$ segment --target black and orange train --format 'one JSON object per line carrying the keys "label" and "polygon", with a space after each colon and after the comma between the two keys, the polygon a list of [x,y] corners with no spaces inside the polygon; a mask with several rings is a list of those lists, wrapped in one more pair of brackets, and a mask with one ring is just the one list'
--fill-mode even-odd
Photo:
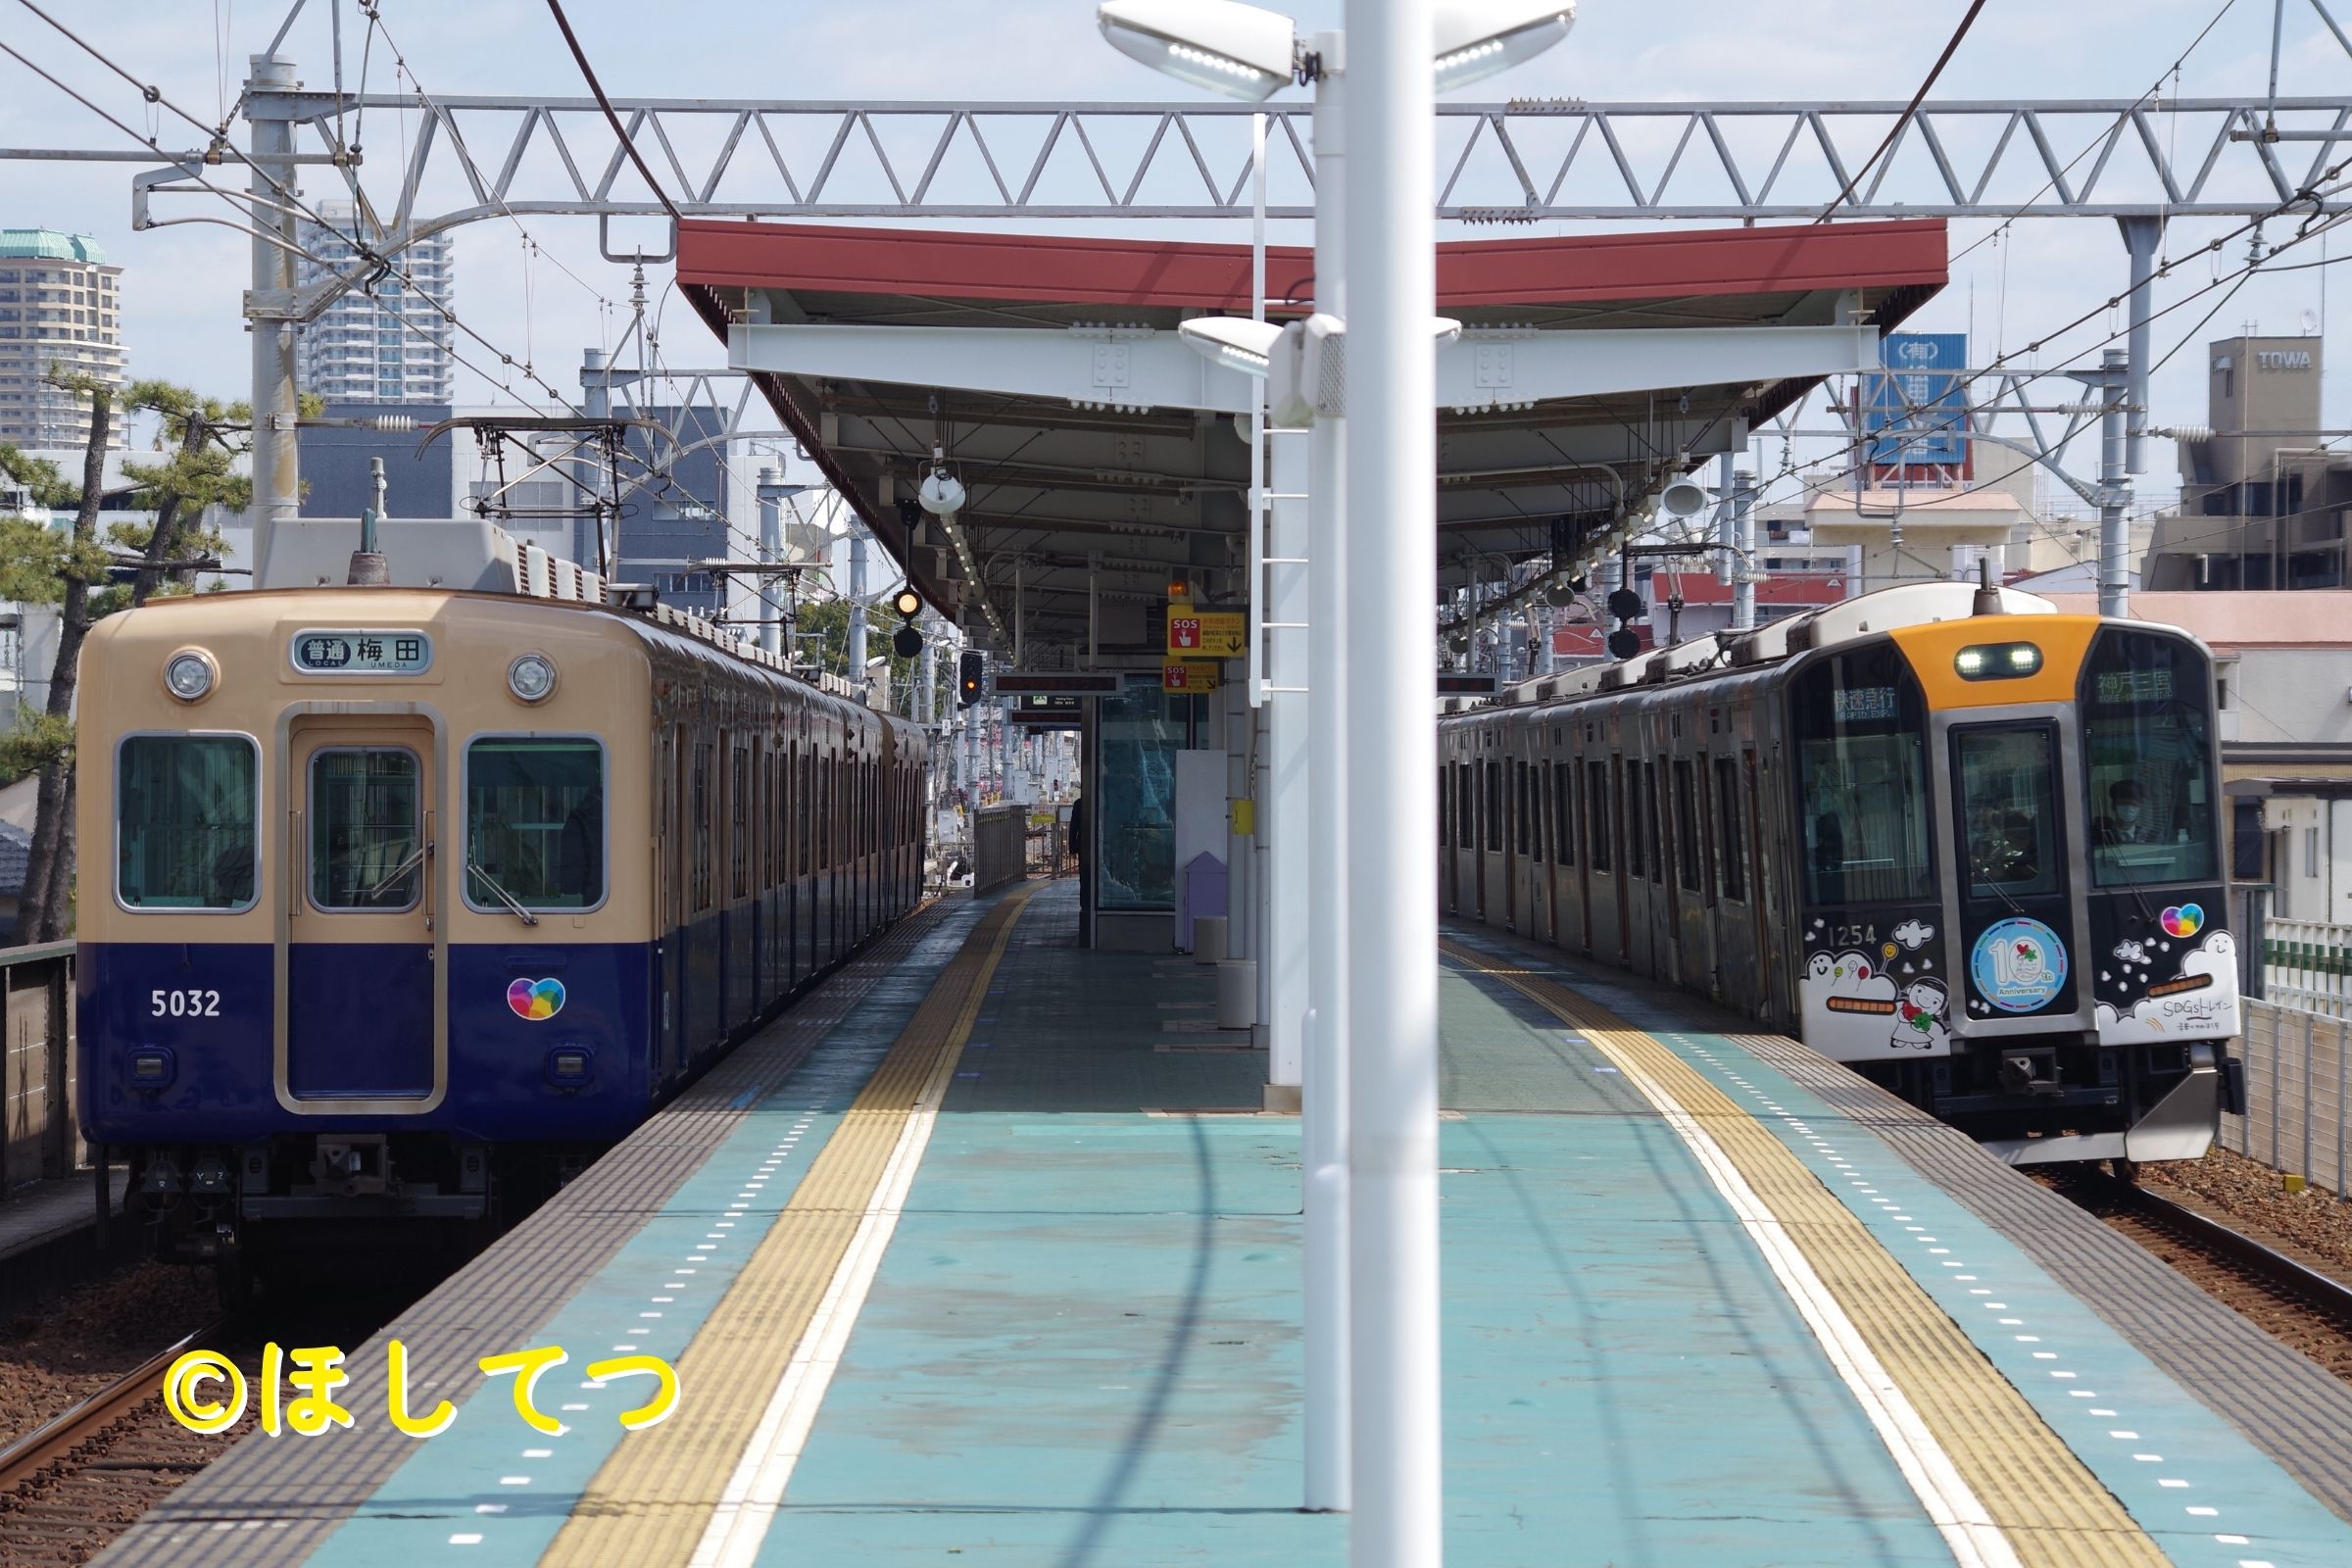
{"label": "black and orange train", "polygon": [[2239,1031],[2238,958],[2228,923],[2211,654],[2187,633],[2139,621],[2058,613],[2047,601],[2010,590],[1932,582],[1891,588],[1807,613],[1526,684],[1492,704],[1449,702],[1440,721],[1441,896],[1446,910],[1658,980],[1791,1035],[1973,1135],[2011,1162],[2192,1159],[2204,1152],[2240,1086],[2228,1044]]}

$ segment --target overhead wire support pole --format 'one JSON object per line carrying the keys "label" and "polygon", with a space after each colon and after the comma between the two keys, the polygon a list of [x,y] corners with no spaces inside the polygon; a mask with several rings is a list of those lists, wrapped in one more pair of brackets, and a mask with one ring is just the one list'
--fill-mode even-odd
{"label": "overhead wire support pole", "polygon": [[[1347,422],[1337,414],[1316,418],[1308,434],[1307,776],[1306,868],[1318,904],[1308,913],[1306,1013],[1301,1025],[1305,1500],[1308,1510],[1341,1511],[1350,1507],[1349,1156],[1348,932],[1352,913],[1347,831],[1348,619],[1345,536]],[[1347,318],[1347,80],[1344,33],[1327,33],[1314,40],[1319,61],[1311,133],[1315,157],[1314,305],[1319,313]]]}
{"label": "overhead wire support pole", "polygon": [[294,264],[295,219],[274,194],[291,189],[294,181],[295,119],[285,98],[299,88],[292,62],[270,55],[251,56],[246,114],[252,125],[251,185],[254,237],[251,249],[251,291],[246,308],[251,330],[252,478],[255,526],[252,550],[257,586],[262,586],[276,529],[297,520],[300,492]]}

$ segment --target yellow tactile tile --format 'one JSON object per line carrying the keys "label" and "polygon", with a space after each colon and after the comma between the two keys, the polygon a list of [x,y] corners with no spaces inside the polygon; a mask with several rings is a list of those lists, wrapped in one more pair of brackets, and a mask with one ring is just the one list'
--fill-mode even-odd
{"label": "yellow tactile tile", "polygon": [[1475,971],[1500,980],[1575,1027],[1614,1061],[1658,1089],[1713,1138],[1829,1290],[2028,1568],[2162,1568],[2170,1560],[2014,1387],[1845,1206],[1781,1141],[1662,1043],[1590,1001],[1527,969],[1448,941],[1443,951]]}
{"label": "yellow tactile tile", "polygon": [[750,1259],[677,1363],[680,1387],[693,1393],[664,1424],[625,1439],[599,1471],[540,1561],[564,1568],[641,1568],[687,1563],[712,1518],[720,1494],[774,1393],[883,1179],[906,1123],[926,1090],[936,1096],[976,1019],[1019,914],[1038,883],[1015,888],[985,915],[942,973],[875,1073],[843,1116]]}

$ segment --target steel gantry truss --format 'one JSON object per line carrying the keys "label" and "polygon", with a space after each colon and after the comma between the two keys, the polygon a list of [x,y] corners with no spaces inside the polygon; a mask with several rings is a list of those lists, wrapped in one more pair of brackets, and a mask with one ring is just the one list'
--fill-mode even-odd
{"label": "steel gantry truss", "polygon": [[[1250,216],[1251,106],[1215,104],[788,101],[640,98],[614,101],[623,123],[686,217],[920,219],[1245,219]],[[1841,205],[1838,218],[2246,217],[2292,200],[2352,146],[2352,106],[2341,99],[2239,97],[1940,102],[1924,105]],[[1463,222],[1788,220],[1823,215],[1903,112],[1897,102],[1595,102],[1547,99],[1439,106],[1437,217]],[[389,229],[412,238],[504,215],[669,216],[633,169],[593,99],[294,91],[274,106],[315,135],[324,162],[347,156],[336,126],[365,108],[408,113],[416,127],[396,186],[368,192]],[[1314,172],[1307,103],[1266,105],[1270,219],[1311,219]]]}

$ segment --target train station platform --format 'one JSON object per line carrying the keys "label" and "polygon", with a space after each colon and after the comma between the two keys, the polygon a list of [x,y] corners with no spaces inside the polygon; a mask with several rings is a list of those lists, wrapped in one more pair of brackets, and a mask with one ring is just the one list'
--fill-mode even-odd
{"label": "train station platform", "polygon": [[[1079,950],[1072,886],[1034,883],[927,908],[838,973],[512,1234],[351,1355],[350,1429],[245,1441],[118,1541],[104,1564],[1118,1564],[1344,1562],[1346,1519],[1300,1513],[1298,1120],[1258,1111],[1265,1059],[1214,1031],[1210,972],[1184,959]],[[1443,1177],[1447,1560],[1455,1565],[2174,1564],[2304,1568],[2352,1563],[2352,1393],[2064,1201],[1801,1048],[1550,954],[1465,931],[1445,945]],[[668,1359],[681,1389],[665,1421],[624,1433],[617,1415],[649,1397],[647,1379],[587,1377],[588,1363],[635,1353]],[[385,1340],[408,1346],[412,1411],[448,1396],[457,1419],[431,1440],[403,1437],[385,1412]],[[534,1395],[560,1435],[524,1424],[512,1377],[484,1378],[477,1357],[562,1345]]]}

